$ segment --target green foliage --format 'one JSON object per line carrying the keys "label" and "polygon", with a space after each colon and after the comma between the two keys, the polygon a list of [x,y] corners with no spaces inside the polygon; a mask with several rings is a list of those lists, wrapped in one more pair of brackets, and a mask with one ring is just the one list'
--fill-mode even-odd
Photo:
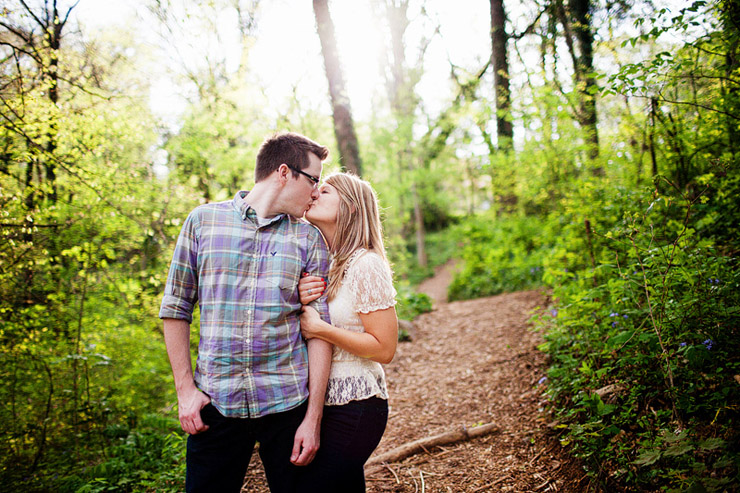
{"label": "green foliage", "polygon": [[[545,332],[546,343],[541,347],[553,357],[547,389],[565,433],[562,443],[593,466],[600,480],[639,489],[670,485],[674,488],[686,488],[696,481],[709,491],[719,491],[738,480],[739,451],[728,445],[740,439],[737,425],[740,394],[735,375],[740,374],[740,351],[736,343],[740,338],[740,268],[735,257],[723,255],[720,250],[737,248],[737,243],[718,243],[727,236],[706,234],[713,229],[708,226],[722,207],[725,187],[734,187],[735,177],[730,176],[704,189],[708,194],[693,199],[670,189],[649,194],[626,194],[599,186],[584,187],[564,202],[572,205],[556,215],[562,229],[542,277],[552,286],[556,305],[549,314],[539,316],[539,325]],[[583,219],[606,209],[590,236],[583,226]],[[705,234],[696,234],[700,224]]]}
{"label": "green foliage", "polygon": [[451,235],[458,239],[463,246],[459,253],[462,263],[449,288],[448,295],[450,300],[465,299],[498,294],[502,292],[530,289],[540,286],[542,282],[543,263],[551,248],[544,240],[542,230],[544,223],[535,217],[504,216],[498,217],[487,215],[468,220],[452,229]]}
{"label": "green foliage", "polygon": [[153,415],[146,415],[138,426],[131,428],[126,425],[113,425],[106,428],[103,433],[106,440],[103,461],[67,476],[60,474],[61,478],[54,481],[56,491],[86,493],[144,491],[153,491],[174,492],[183,490],[185,473],[185,438],[176,419]]}
{"label": "green foliage", "polygon": [[[390,107],[377,105],[369,123],[357,120],[365,175],[376,187],[383,209],[388,251],[398,280],[398,315],[409,320],[432,308],[429,298],[410,289],[449,259],[460,259],[449,297],[457,299],[549,286],[556,302],[550,313],[538,317],[552,361],[547,388],[563,432],[562,443],[586,460],[591,471],[609,485],[632,489],[730,490],[738,481],[738,273],[737,256],[740,233],[739,115],[737,1],[693,2],[675,11],[661,9],[636,21],[642,35],[621,43],[604,30],[596,58],[613,49],[617,70],[604,78],[599,100],[600,158],[591,161],[574,110],[580,105],[578,88],[561,87],[554,76],[566,68],[549,64],[560,54],[543,45],[543,68],[525,66],[527,85],[512,88],[521,136],[513,152],[499,152],[489,131],[496,107],[481,78],[465,79],[463,67],[455,67],[457,97],[437,116],[413,91],[423,75],[421,65],[399,81]],[[137,62],[149,56],[129,32],[84,41],[76,31],[65,30],[63,47],[55,51],[41,35],[34,47],[10,48],[23,40],[10,35],[1,47],[4,84],[0,100],[0,312],[0,438],[6,449],[0,460],[0,489],[36,491],[181,491],[184,443],[171,409],[174,397],[157,311],[173,243],[186,212],[203,201],[227,199],[251,180],[254,155],[261,140],[274,130],[290,129],[332,143],[332,124],[322,105],[307,109],[296,91],[287,108],[261,94],[244,56],[235,76],[216,58],[205,63],[216,72],[189,71],[192,99],[177,127],[155,121],[145,104],[150,86]],[[416,206],[420,207],[430,265],[420,268],[416,258]],[[19,5],[3,11],[3,19],[25,33],[32,20]],[[55,98],[51,98],[51,59],[60,62]],[[192,6],[219,10],[221,2]],[[604,169],[604,177],[589,177],[593,169]]]}
{"label": "green foliage", "polygon": [[[425,243],[428,259],[428,264],[425,268],[418,265],[413,256],[413,251],[403,240],[393,240],[387,244],[388,256],[396,259],[393,264],[395,277],[403,279],[411,285],[417,285],[426,279],[434,275],[436,269],[452,259],[457,258],[461,240],[458,236],[451,234],[452,228],[440,231],[426,234]],[[455,218],[454,223],[460,222],[460,218]]]}
{"label": "green foliage", "polygon": [[[606,489],[689,491],[726,491],[740,481],[739,411],[740,337],[740,267],[738,263],[738,174],[736,141],[738,105],[736,80],[730,74],[737,70],[737,28],[716,15],[718,6],[696,1],[676,14],[661,9],[649,32],[630,44],[655,43],[663,32],[682,32],[687,43],[633,64],[626,64],[611,79],[610,91],[647,97],[651,102],[644,126],[649,135],[654,184],[650,191],[616,186],[605,180],[580,182],[563,196],[548,218],[545,234],[557,239],[544,265],[543,281],[552,287],[555,307],[536,318],[547,339],[542,348],[553,358],[546,385],[563,435],[561,443],[586,461],[591,472]],[[640,185],[640,174],[622,182]]]}
{"label": "green foliage", "polygon": [[407,283],[400,283],[396,287],[398,293],[396,298],[397,302],[396,308],[398,319],[412,320],[420,314],[428,312],[432,310],[432,300],[427,294],[414,291]]}

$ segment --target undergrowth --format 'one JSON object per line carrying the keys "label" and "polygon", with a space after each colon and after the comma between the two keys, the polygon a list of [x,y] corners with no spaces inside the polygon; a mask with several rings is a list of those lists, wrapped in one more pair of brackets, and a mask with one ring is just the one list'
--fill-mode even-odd
{"label": "undergrowth", "polygon": [[155,415],[146,415],[136,427],[122,424],[110,426],[104,430],[104,437],[107,443],[102,458],[91,460],[89,466],[75,469],[71,474],[65,476],[63,467],[54,482],[54,491],[84,493],[141,491],[175,492],[184,490],[185,464],[185,438],[176,419]]}
{"label": "undergrowth", "polygon": [[[662,180],[650,194],[621,193],[622,200],[615,200],[608,191],[591,186],[578,189],[557,216],[562,231],[545,266],[543,280],[552,287],[556,306],[538,318],[547,342],[541,347],[553,357],[547,390],[563,433],[562,444],[589,463],[595,480],[608,489],[620,487],[674,491],[724,491],[738,485],[740,380],[740,326],[740,271],[734,251],[737,246],[717,241],[711,231],[724,230],[715,213],[722,200],[705,176],[705,186],[691,193],[672,189]],[[605,215],[601,207],[608,199],[613,209]]]}

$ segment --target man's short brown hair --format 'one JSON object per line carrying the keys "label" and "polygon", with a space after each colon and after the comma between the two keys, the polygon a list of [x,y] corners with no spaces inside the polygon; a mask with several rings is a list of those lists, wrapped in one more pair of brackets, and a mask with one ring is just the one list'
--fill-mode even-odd
{"label": "man's short brown hair", "polygon": [[[317,143],[300,134],[289,132],[274,135],[263,142],[256,158],[255,183],[266,178],[276,170],[284,163],[302,170],[310,165],[308,153],[313,153],[323,162],[329,154],[328,148]],[[291,171],[294,177],[298,178],[298,173]]]}

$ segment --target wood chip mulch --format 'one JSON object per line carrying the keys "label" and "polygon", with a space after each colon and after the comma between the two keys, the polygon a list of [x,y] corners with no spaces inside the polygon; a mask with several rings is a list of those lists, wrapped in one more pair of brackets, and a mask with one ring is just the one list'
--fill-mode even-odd
{"label": "wood chip mulch", "polygon": [[[546,402],[542,394],[546,382],[539,383],[546,370],[546,355],[536,349],[542,337],[530,329],[528,321],[533,312],[546,306],[547,297],[535,290],[451,303],[436,302],[436,310],[416,318],[412,342],[400,343],[394,361],[386,367],[390,398],[390,416],[385,434],[375,454],[383,453],[408,442],[450,431],[461,426],[472,427],[478,424],[495,423],[499,430],[488,436],[442,447],[435,447],[397,463],[388,464],[367,475],[367,492],[577,492],[594,490],[582,467],[562,450],[556,437],[547,425],[549,419],[541,412]],[[258,457],[255,453],[242,492],[268,492]]]}

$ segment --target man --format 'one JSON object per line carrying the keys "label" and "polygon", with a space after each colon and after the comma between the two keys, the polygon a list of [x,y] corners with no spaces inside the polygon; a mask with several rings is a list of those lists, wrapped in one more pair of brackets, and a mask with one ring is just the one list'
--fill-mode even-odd
{"label": "man", "polygon": [[[265,140],[256,158],[255,186],[250,192],[239,191],[232,201],[202,205],[192,211],[183,226],[176,245],[159,316],[164,320],[164,336],[177,390],[180,423],[188,436],[186,491],[240,491],[256,440],[271,490],[279,492],[295,491],[299,467],[309,464],[318,449],[323,404],[331,357],[331,345],[317,339],[305,343],[300,334],[298,281],[303,271],[326,277],[328,270],[328,251],[318,230],[299,219],[318,196],[318,184],[328,149],[299,134],[286,133]],[[200,339],[195,374],[191,369],[189,327],[196,301],[200,309]],[[324,319],[329,320],[325,297],[313,303]]]}

